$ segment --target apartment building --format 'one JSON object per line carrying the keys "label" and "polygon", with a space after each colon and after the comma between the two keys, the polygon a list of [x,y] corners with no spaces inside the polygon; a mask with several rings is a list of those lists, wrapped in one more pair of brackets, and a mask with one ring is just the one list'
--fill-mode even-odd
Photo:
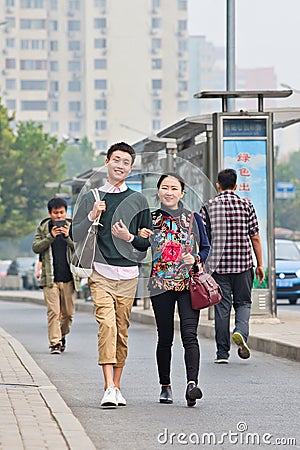
{"label": "apartment building", "polygon": [[16,120],[26,121],[30,119],[43,124],[44,130],[61,138],[65,136],[80,138],[86,135],[99,152],[117,140],[137,141],[146,135],[150,135],[184,117],[188,114],[188,59],[187,0],[0,0],[0,87],[2,100],[10,112],[16,111]]}

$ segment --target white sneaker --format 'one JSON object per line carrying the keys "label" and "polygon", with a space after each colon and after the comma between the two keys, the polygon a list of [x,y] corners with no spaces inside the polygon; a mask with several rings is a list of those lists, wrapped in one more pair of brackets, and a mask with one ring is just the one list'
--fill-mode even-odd
{"label": "white sneaker", "polygon": [[111,387],[110,387],[105,390],[103,397],[101,401],[101,407],[115,407],[117,406],[116,389],[117,388]]}
{"label": "white sneaker", "polygon": [[123,396],[121,392],[118,388],[115,388],[116,394],[117,405],[120,406],[126,406],[126,400]]}

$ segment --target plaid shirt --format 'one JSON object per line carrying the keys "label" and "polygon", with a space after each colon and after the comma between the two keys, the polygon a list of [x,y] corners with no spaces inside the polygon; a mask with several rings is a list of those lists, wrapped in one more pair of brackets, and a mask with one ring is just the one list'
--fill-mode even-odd
{"label": "plaid shirt", "polygon": [[[231,190],[227,190],[222,192],[208,203],[208,211],[211,224],[212,240],[212,245],[210,254],[206,264],[209,270],[222,274],[231,273],[241,273],[253,267],[251,237],[259,233],[258,220],[253,206],[249,199],[242,199]],[[206,222],[205,212],[202,207],[201,213],[204,223]]]}

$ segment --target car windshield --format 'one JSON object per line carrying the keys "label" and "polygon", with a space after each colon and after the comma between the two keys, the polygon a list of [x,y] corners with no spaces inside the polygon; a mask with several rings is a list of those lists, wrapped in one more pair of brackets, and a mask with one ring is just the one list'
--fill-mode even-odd
{"label": "car windshield", "polygon": [[291,241],[286,241],[288,242],[276,242],[275,245],[275,251],[276,259],[279,260],[289,260],[300,261],[300,251],[295,243]]}

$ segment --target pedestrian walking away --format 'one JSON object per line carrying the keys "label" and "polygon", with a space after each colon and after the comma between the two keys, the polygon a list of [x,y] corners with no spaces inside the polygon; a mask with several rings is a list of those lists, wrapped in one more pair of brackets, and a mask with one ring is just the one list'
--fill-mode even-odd
{"label": "pedestrian walking away", "polygon": [[186,374],[186,383],[185,398],[189,407],[195,406],[196,400],[202,398],[202,392],[198,384],[200,360],[200,352],[197,332],[200,312],[192,309],[189,288],[189,271],[195,263],[204,263],[208,255],[210,247],[202,219],[199,214],[195,213],[190,238],[187,242],[191,216],[191,211],[185,208],[181,200],[184,195],[184,181],[179,175],[172,173],[162,174],[157,184],[158,196],[161,203],[161,207],[152,213],[152,221],[153,231],[142,229],[139,233],[144,237],[151,236],[152,246],[152,267],[149,285],[151,300],[157,326],[158,338],[156,353],[156,357],[161,390],[159,398],[160,403],[169,404],[173,403],[170,372],[171,368],[172,348],[174,336],[174,315],[176,303],[180,320],[180,332],[183,345]]}
{"label": "pedestrian walking away", "polygon": [[237,175],[235,170],[229,168],[219,172],[216,185],[219,194],[213,199],[209,200],[208,205],[200,210],[204,223],[209,226],[211,237],[211,251],[207,263],[216,281],[220,286],[222,291],[222,299],[220,303],[214,306],[215,316],[215,338],[217,350],[215,364],[228,364],[231,344],[230,339],[230,320],[232,305],[235,312],[235,324],[231,340],[238,346],[238,356],[243,359],[248,359],[250,355],[250,350],[247,344],[249,332],[249,326],[251,303],[251,294],[254,277],[252,251],[253,248],[256,260],[255,275],[261,284],[265,278],[258,221],[254,207],[249,199],[240,197],[236,194],[237,184]]}
{"label": "pedestrian walking away", "polygon": [[93,272],[88,280],[94,305],[94,312],[96,320],[99,325],[98,334],[98,364],[102,366],[104,381],[104,393],[101,403],[102,407],[126,406],[126,401],[121,392],[121,378],[128,351],[127,341],[130,315],[136,291],[138,278],[138,265],[150,245],[149,239],[138,236],[138,230],[144,227],[151,228],[151,216],[146,198],[140,193],[132,190],[126,185],[125,180],[130,173],[135,159],[135,150],[125,142],[113,144],[108,150],[106,157],[106,164],[108,175],[107,181],[99,190],[100,201],[94,201],[93,193],[89,191],[83,195],[73,219],[72,232],[75,244],[85,238],[92,222],[100,215],[96,248],[93,266]]}
{"label": "pedestrian walking away", "polygon": [[59,354],[65,351],[66,347],[66,336],[70,331],[74,315],[75,305],[75,289],[77,290],[79,286],[78,279],[72,276],[69,265],[74,249],[74,244],[69,234],[71,219],[66,218],[67,208],[67,204],[65,200],[61,198],[52,198],[48,203],[48,212],[50,217],[43,219],[38,226],[34,238],[32,248],[34,252],[39,254],[39,261],[41,261],[42,269],[40,277],[40,286],[43,290],[44,297],[47,308],[48,330],[49,345],[51,354]]}

